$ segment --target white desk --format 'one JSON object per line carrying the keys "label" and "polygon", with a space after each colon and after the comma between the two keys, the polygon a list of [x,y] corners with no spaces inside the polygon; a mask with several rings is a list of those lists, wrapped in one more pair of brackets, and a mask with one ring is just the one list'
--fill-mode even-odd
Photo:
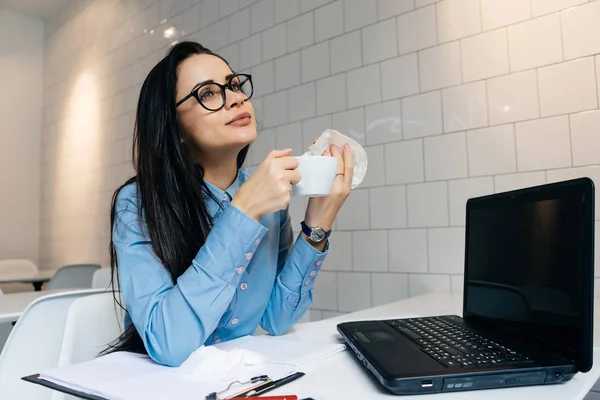
{"label": "white desk", "polygon": [[[495,400],[518,399],[568,400],[583,399],[600,376],[600,351],[594,352],[594,368],[588,373],[579,373],[570,381],[564,384],[448,393],[432,395],[404,396],[400,397],[390,394],[358,362],[353,354],[347,350],[305,370],[306,375],[298,380],[268,394],[297,394],[299,398],[312,397],[316,400],[342,399],[373,400],[386,398],[437,399],[467,400],[474,399]],[[452,314],[462,315],[462,295],[433,294],[413,298],[327,320],[297,325],[289,335],[298,339],[335,341],[340,339],[335,328],[338,323],[343,321]],[[594,342],[595,346],[600,345],[596,328]]]}
{"label": "white desk", "polygon": [[15,283],[31,283],[33,286],[35,291],[40,291],[43,283],[48,282],[52,277],[57,270],[41,270],[35,273],[9,272],[0,273],[0,284]]}
{"label": "white desk", "polygon": [[52,290],[50,291],[39,291],[18,293],[6,294],[0,295],[0,323],[16,321],[23,313],[29,304],[38,298],[50,294],[64,292],[64,290]]}

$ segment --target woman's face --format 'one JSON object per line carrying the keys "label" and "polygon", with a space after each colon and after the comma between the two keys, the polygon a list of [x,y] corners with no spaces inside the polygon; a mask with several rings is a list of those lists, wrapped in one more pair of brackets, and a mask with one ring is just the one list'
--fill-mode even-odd
{"label": "woman's face", "polygon": [[[201,106],[193,97],[182,103],[177,107],[180,123],[184,131],[184,140],[191,149],[196,158],[203,159],[226,156],[231,153],[236,155],[244,147],[256,139],[257,134],[254,110],[249,100],[244,100],[246,96],[241,92],[235,92],[225,89],[226,96],[224,107],[216,111],[210,111]],[[178,74],[176,102],[186,96],[201,82],[210,81],[225,85],[232,74],[231,70],[225,62],[219,58],[208,54],[200,54],[189,57],[178,66]]]}

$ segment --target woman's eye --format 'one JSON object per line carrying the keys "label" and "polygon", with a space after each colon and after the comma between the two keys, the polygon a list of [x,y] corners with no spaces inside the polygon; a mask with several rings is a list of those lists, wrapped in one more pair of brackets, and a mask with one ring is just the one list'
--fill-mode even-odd
{"label": "woman's eye", "polygon": [[211,90],[204,90],[200,95],[201,100],[207,100],[211,98],[214,94]]}
{"label": "woman's eye", "polygon": [[232,82],[231,85],[231,87],[233,91],[237,91],[241,90],[241,84],[238,82]]}

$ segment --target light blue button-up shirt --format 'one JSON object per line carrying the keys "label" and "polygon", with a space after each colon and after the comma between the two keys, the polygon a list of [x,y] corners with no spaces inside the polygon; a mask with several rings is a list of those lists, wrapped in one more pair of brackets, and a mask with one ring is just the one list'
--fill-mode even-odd
{"label": "light blue button-up shirt", "polygon": [[194,351],[201,346],[234,339],[254,332],[259,325],[272,335],[283,334],[303,316],[312,301],[312,291],[316,276],[327,254],[328,244],[323,252],[316,250],[300,234],[294,244],[290,217],[287,209],[265,216],[259,223],[229,203],[252,172],[246,169],[239,169],[237,178],[226,192],[207,182],[218,203],[206,196],[208,211],[213,216],[214,226],[186,272],[173,284],[170,276],[153,252],[150,239],[140,225],[137,209],[136,183],[123,187],[117,198],[113,240],[117,252],[121,295],[127,310],[125,324],[133,323],[143,340],[150,357],[161,364],[178,366]]}

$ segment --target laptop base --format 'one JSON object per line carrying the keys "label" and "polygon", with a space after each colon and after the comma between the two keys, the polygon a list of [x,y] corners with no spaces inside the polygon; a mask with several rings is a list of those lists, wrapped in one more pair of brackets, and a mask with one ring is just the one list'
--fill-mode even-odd
{"label": "laptop base", "polygon": [[[390,337],[386,338],[378,332],[385,332],[389,325],[383,320],[374,320],[342,323],[338,325],[338,331],[355,354],[356,358],[378,382],[393,394],[402,395],[428,394],[446,392],[489,389],[562,383],[571,380],[577,372],[577,366],[570,364],[559,364],[551,366],[532,365],[492,365],[480,367],[466,368],[458,366],[448,367],[434,360],[406,336],[398,334],[390,326]],[[371,339],[380,336],[383,345],[390,354],[388,358],[392,364],[398,357],[393,354],[393,347],[397,347],[398,353],[403,359],[396,366],[409,366],[404,372],[390,370],[389,366],[384,366],[368,354],[375,353],[380,362],[382,359],[381,354],[377,355],[376,344]],[[462,319],[453,315],[451,318]],[[395,336],[394,340],[391,339],[391,334]]]}

